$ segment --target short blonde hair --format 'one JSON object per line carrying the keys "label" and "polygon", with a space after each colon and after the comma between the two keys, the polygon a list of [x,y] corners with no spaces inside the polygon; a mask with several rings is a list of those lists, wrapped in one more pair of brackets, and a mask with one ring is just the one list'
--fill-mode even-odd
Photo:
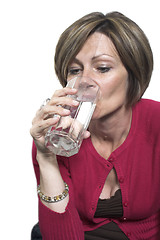
{"label": "short blonde hair", "polygon": [[95,32],[99,32],[105,34],[113,43],[118,53],[120,58],[128,73],[129,77],[129,83],[127,95],[127,105],[131,106],[137,102],[142,96],[149,84],[153,68],[153,56],[151,48],[148,40],[146,36],[140,27],[133,21],[119,12],[112,12],[105,15],[99,12],[93,12],[81,18],[75,22],[63,32],[57,44],[55,55],[55,70],[59,80],[63,87],[65,86],[68,73],[68,67],[78,53],[79,52],[89,36]]}

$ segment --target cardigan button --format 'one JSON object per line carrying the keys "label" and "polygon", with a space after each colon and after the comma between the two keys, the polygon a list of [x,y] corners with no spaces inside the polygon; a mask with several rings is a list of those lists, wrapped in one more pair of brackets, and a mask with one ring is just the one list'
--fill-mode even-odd
{"label": "cardigan button", "polygon": [[124,217],[123,220],[126,221],[127,219],[128,218]]}
{"label": "cardigan button", "polygon": [[119,178],[119,183],[124,183],[124,178],[122,177]]}
{"label": "cardigan button", "polygon": [[128,206],[128,202],[124,202],[123,206],[124,204],[124,207],[126,207]]}
{"label": "cardigan button", "polygon": [[131,232],[128,232],[127,235],[127,237],[131,237]]}

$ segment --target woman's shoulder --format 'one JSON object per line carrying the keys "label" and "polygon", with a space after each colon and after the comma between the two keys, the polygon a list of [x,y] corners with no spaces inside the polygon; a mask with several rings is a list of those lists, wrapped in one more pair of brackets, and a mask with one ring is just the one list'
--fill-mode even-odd
{"label": "woman's shoulder", "polygon": [[150,134],[152,132],[154,135],[157,134],[159,135],[160,133],[160,102],[154,100],[148,99],[141,99],[137,104],[135,107],[135,109],[138,113],[138,120],[139,124],[143,129],[145,128],[147,133],[149,130]]}
{"label": "woman's shoulder", "polygon": [[150,99],[142,98],[138,103],[144,106],[155,107],[159,107],[160,109],[160,102],[155,100]]}
{"label": "woman's shoulder", "polygon": [[154,100],[148,99],[142,99],[136,104],[135,108],[137,108],[137,109],[140,113],[147,114],[149,118],[150,115],[151,117],[155,115],[155,113],[157,117],[159,115],[160,117],[160,102]]}

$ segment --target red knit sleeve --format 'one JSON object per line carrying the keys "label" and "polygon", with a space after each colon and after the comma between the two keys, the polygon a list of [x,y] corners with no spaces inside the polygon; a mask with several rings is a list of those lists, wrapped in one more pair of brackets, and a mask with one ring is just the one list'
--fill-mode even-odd
{"label": "red knit sleeve", "polygon": [[[60,170],[64,181],[66,181],[69,186],[69,202],[64,213],[58,213],[53,211],[48,208],[39,200],[39,223],[40,229],[43,239],[44,240],[72,240],[70,239],[79,240],[84,240],[84,233],[83,226],[76,208],[74,202],[73,191],[72,182],[70,178],[69,172],[66,165],[61,162],[60,165]],[[34,143],[33,142],[32,152],[32,156],[33,164],[37,181],[38,185],[40,181],[40,176],[38,163],[36,159],[36,147]]]}

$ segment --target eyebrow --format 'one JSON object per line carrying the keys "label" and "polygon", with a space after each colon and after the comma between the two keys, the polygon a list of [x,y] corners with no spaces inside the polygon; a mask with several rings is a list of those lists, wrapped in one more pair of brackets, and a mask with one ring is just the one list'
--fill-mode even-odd
{"label": "eyebrow", "polygon": [[[98,55],[97,55],[93,57],[92,56],[92,61],[93,61],[98,58],[104,56],[105,56],[109,57],[114,58],[114,56],[107,54],[100,54]],[[74,58],[72,62],[71,61],[71,65],[73,63],[75,63],[79,65],[83,66],[83,64],[79,59],[75,58]]]}

